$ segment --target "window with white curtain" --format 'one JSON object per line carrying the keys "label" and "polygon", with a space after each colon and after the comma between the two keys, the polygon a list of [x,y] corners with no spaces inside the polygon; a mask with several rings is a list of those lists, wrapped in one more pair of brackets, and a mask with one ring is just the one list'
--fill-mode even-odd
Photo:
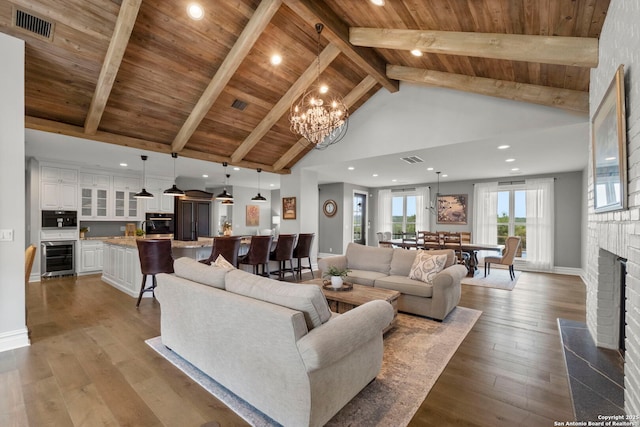
{"label": "window with white curtain", "polygon": [[394,238],[400,237],[402,233],[416,233],[416,195],[413,193],[406,193],[404,194],[396,194],[392,196],[391,212],[392,218],[392,234]]}
{"label": "window with white curtain", "polygon": [[429,216],[427,211],[427,207],[430,195],[428,187],[419,187],[414,190],[394,191],[389,189],[379,190],[378,195],[377,220],[377,227],[380,232],[391,231],[392,237],[397,238],[404,232],[408,232],[413,233],[418,231],[429,230]]}
{"label": "window with white curtain", "polygon": [[498,208],[497,213],[497,243],[504,245],[508,236],[517,236],[521,237],[521,244],[516,255],[517,258],[526,258],[526,193],[524,185],[516,186],[500,186],[497,195]]}

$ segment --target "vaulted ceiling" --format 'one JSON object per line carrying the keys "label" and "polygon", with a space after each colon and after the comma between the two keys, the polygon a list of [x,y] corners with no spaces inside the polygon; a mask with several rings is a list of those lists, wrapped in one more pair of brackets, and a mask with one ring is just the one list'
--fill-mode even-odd
{"label": "vaulted ceiling", "polygon": [[[0,2],[0,31],[26,41],[26,127],[164,153],[178,152],[182,156],[274,172],[285,173],[311,149],[310,144],[291,132],[288,119],[290,106],[307,88],[316,83],[318,66],[321,70],[320,81],[329,85],[331,91],[342,96],[352,113],[379,90],[396,92],[402,80],[588,113],[589,69],[598,65],[598,40],[610,0],[387,0],[382,7],[365,0],[199,0],[206,15],[199,21],[186,16],[187,1],[137,0],[13,0]],[[36,35],[15,25],[15,17],[25,12],[52,23],[51,37]],[[319,45],[321,54],[317,60],[318,40],[314,24],[324,23]],[[269,62],[273,54],[282,55],[283,62],[276,67]],[[421,58],[410,54],[412,48],[423,52]]]}

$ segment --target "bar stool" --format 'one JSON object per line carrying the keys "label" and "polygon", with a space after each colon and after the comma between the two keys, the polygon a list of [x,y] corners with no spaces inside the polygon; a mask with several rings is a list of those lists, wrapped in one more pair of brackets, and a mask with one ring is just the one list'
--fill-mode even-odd
{"label": "bar stool", "polygon": [[[302,233],[299,234],[297,243],[293,251],[293,258],[297,259],[297,266],[294,270],[297,272],[300,279],[302,278],[302,270],[305,269],[311,270],[312,278],[314,278],[312,265],[310,256],[311,248],[313,241],[314,237],[314,233]],[[309,263],[308,267],[301,265],[302,258],[307,258]]]}
{"label": "bar stool", "polygon": [[[173,259],[171,249],[171,239],[137,239],[136,242],[138,248],[141,270],[143,276],[139,296],[136,305],[138,307],[144,292],[151,291],[155,299],[154,290],[157,284],[156,279],[156,274],[161,273],[173,273]],[[145,288],[146,280],[148,275],[152,275],[152,285]]]}
{"label": "bar stool", "polygon": [[[253,265],[253,274],[258,274],[258,266],[262,264],[262,275],[269,277],[269,258],[273,237],[271,236],[252,236],[249,248],[248,253],[237,260],[239,264]],[[264,273],[266,268],[266,274]]]}
{"label": "bar stool", "polygon": [[199,262],[210,265],[217,259],[219,255],[222,255],[226,260],[237,268],[238,264],[238,257],[242,236],[219,236],[214,238],[212,252],[209,258]]}
{"label": "bar stool", "polygon": [[[270,254],[269,258],[270,260],[279,262],[279,270],[270,274],[278,274],[279,280],[283,280],[285,272],[289,271],[295,278],[295,274],[292,263],[294,246],[296,235],[294,234],[279,234],[275,249]],[[286,261],[290,262],[290,268],[286,270]]]}

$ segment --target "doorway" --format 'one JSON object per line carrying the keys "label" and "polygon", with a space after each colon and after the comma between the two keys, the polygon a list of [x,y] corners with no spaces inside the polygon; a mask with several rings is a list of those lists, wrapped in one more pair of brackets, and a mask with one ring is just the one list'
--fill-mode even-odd
{"label": "doorway", "polygon": [[366,216],[367,208],[366,204],[367,198],[366,194],[358,193],[354,193],[353,202],[353,223],[352,227],[353,231],[352,241],[359,244],[366,245],[366,238],[367,230],[366,223],[367,219]]}

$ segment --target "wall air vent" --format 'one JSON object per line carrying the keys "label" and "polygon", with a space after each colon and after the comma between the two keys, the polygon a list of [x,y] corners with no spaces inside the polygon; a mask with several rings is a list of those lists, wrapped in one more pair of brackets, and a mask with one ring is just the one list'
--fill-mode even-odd
{"label": "wall air vent", "polygon": [[30,13],[14,7],[13,14],[13,25],[18,28],[23,30],[31,34],[47,40],[52,40],[53,37],[54,23],[36,16]]}
{"label": "wall air vent", "polygon": [[411,164],[419,163],[423,163],[424,161],[424,160],[417,156],[410,156],[401,158],[404,162]]}
{"label": "wall air vent", "polygon": [[232,108],[239,109],[237,110],[243,111],[247,108],[248,104],[245,102],[238,99],[235,99],[232,104],[231,103]]}

